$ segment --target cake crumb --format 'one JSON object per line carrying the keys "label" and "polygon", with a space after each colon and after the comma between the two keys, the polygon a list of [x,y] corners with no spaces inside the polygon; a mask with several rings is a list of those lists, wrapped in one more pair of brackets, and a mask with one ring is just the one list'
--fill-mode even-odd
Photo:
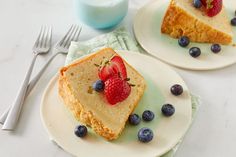
{"label": "cake crumb", "polygon": [[93,90],[92,86],[89,86],[88,91],[86,91],[90,94],[93,94]]}
{"label": "cake crumb", "polygon": [[234,47],[236,47],[236,43],[235,43],[231,45]]}

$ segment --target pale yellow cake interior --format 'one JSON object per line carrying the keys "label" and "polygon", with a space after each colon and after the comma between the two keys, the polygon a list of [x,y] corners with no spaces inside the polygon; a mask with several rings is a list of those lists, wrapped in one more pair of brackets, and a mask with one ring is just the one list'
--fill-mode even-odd
{"label": "pale yellow cake interior", "polygon": [[[122,131],[124,127],[128,117],[134,109],[143,94],[145,87],[145,83],[144,79],[138,72],[125,62],[127,70],[127,75],[130,79],[130,83],[134,84],[135,86],[131,88],[131,93],[127,99],[113,106],[110,105],[106,100],[104,94],[94,91],[91,86],[95,81],[99,79],[98,74],[98,67],[94,64],[100,64],[102,61],[110,59],[112,56],[117,55],[115,52],[110,49],[105,49],[105,50],[86,58],[78,63],[79,64],[73,63],[74,65],[66,67],[66,70],[62,70],[62,75],[63,81],[68,86],[72,95],[71,99],[76,99],[82,107],[80,107],[83,111],[92,113],[93,117],[97,120],[103,124],[102,128],[107,128],[117,136]],[[82,122],[95,128],[101,124],[94,124],[85,117],[90,115],[75,115],[77,119],[81,120]],[[96,129],[96,132],[103,136],[105,133],[101,133],[104,131]],[[62,85],[60,90],[64,90]],[[75,102],[75,100],[71,100],[71,102]],[[110,135],[104,135],[109,137]],[[66,93],[64,95],[64,100]]]}

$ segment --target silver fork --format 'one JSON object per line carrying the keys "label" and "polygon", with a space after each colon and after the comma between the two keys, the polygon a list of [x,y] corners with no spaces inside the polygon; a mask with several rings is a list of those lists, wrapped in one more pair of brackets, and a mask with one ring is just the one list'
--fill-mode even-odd
{"label": "silver fork", "polygon": [[[66,34],[55,46],[53,52],[54,50],[54,55],[50,57],[50,58],[40,71],[37,74],[30,82],[28,85],[26,96],[29,94],[40,78],[41,76],[44,72],[48,66],[55,57],[60,54],[67,54],[71,41],[78,41],[80,33],[81,33],[82,27],[80,27],[76,25],[72,25]],[[0,123],[3,125],[6,119],[8,114],[11,107],[10,105],[5,111],[0,118]]]}
{"label": "silver fork", "polygon": [[4,130],[14,130],[15,127],[19,118],[26,93],[29,81],[35,62],[38,55],[45,54],[50,51],[51,44],[52,32],[52,28],[47,26],[43,26],[42,25],[41,30],[35,43],[33,47],[33,53],[34,55],[30,65],[23,82],[17,95],[16,98],[12,104],[5,122],[2,128]]}

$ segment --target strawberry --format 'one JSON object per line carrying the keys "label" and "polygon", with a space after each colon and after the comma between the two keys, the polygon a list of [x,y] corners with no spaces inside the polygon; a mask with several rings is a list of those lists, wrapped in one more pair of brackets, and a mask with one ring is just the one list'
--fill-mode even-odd
{"label": "strawberry", "polygon": [[206,14],[210,17],[216,16],[222,9],[223,5],[223,4],[222,0],[201,0],[203,5],[205,6],[206,10]]}
{"label": "strawberry", "polygon": [[118,68],[117,70],[116,66],[112,65],[105,65],[100,69],[99,70],[98,75],[101,80],[105,81],[109,78],[113,76],[118,74]]}
{"label": "strawberry", "polygon": [[125,65],[121,57],[117,56],[114,56],[114,57],[110,59],[112,60],[106,62],[105,65],[100,68],[98,74],[100,79],[104,81],[105,81],[109,78],[115,75],[119,75],[123,80],[127,78],[127,74]]}
{"label": "strawberry", "polygon": [[201,0],[201,3],[204,4],[202,5],[206,7],[206,1],[208,0]]}
{"label": "strawberry", "polygon": [[121,57],[117,56],[114,56],[111,60],[112,63],[116,65],[118,71],[120,76],[122,79],[126,79],[127,77],[127,73],[125,65]]}
{"label": "strawberry", "polygon": [[131,91],[131,87],[130,86],[126,80],[124,80],[117,75],[115,75],[109,78],[105,81],[105,85],[104,94],[107,100],[111,105],[115,105],[115,104],[124,100],[128,97]]}

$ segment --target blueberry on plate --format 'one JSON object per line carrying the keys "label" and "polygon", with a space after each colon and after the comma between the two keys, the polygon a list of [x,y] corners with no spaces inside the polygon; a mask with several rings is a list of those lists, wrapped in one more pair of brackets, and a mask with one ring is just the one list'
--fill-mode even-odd
{"label": "blueberry on plate", "polygon": [[236,26],[236,17],[231,20],[231,24],[232,26]]}
{"label": "blueberry on plate", "polygon": [[182,94],[183,92],[183,87],[181,85],[177,84],[176,84],[172,86],[170,90],[173,95],[178,96]]}
{"label": "blueberry on plate", "polygon": [[152,111],[148,110],[145,110],[142,115],[142,119],[145,121],[152,121],[154,119],[155,115]]}
{"label": "blueberry on plate", "polygon": [[164,104],[161,109],[162,112],[164,116],[170,117],[171,116],[175,113],[175,109],[173,105],[169,104]]}
{"label": "blueberry on plate", "polygon": [[195,8],[201,8],[202,4],[201,0],[193,0],[193,4]]}
{"label": "blueberry on plate", "polygon": [[135,114],[131,114],[129,117],[129,119],[128,119],[130,124],[133,125],[138,125],[140,123],[141,119],[139,116],[140,115]]}
{"label": "blueberry on plate", "polygon": [[85,137],[87,134],[87,127],[83,125],[79,125],[75,128],[74,132],[76,136],[81,137]]}
{"label": "blueberry on plate", "polygon": [[200,48],[196,47],[192,47],[191,49],[190,47],[189,53],[191,56],[195,58],[201,55],[201,51]]}
{"label": "blueberry on plate", "polygon": [[93,88],[95,91],[100,92],[104,90],[104,82],[101,80],[97,80],[97,81],[93,83]]}
{"label": "blueberry on plate", "polygon": [[187,36],[183,36],[179,38],[178,41],[179,45],[182,47],[187,47],[189,45],[190,41],[188,37]]}
{"label": "blueberry on plate", "polygon": [[218,44],[212,44],[211,49],[212,52],[215,53],[219,53],[221,50],[221,46]]}
{"label": "blueberry on plate", "polygon": [[145,128],[141,128],[138,132],[138,137],[139,141],[144,142],[142,143],[147,143],[151,141],[152,140],[154,135],[153,136],[153,131],[151,129],[144,127]]}

